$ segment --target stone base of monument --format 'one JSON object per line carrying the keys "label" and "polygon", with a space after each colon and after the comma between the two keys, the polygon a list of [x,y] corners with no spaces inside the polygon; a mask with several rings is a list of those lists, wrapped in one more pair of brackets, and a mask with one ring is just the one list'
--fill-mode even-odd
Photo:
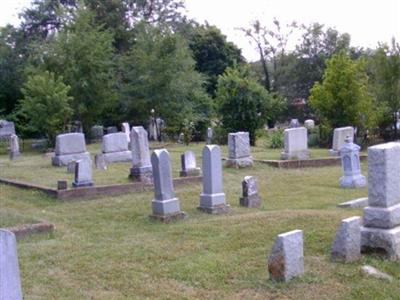
{"label": "stone base of monument", "polygon": [[365,176],[361,175],[349,176],[344,176],[340,178],[340,186],[343,188],[361,188],[366,186],[367,184],[367,182]]}
{"label": "stone base of monument", "polygon": [[252,196],[244,197],[240,197],[239,202],[241,207],[242,206],[250,208],[259,208],[261,205],[261,198],[257,195],[250,195]]}
{"label": "stone base of monument", "polygon": [[186,177],[199,176],[201,175],[201,169],[199,168],[194,168],[196,169],[181,170],[179,174],[181,178],[182,177]]}
{"label": "stone base of monument", "polygon": [[219,193],[215,194],[201,194],[200,197],[200,204],[198,208],[201,211],[211,214],[225,214],[230,212],[230,205],[226,204],[225,199],[225,194],[223,193]]}
{"label": "stone base of monument", "polygon": [[20,157],[20,152],[10,152],[9,158],[11,159],[9,160],[14,160]]}
{"label": "stone base of monument", "polygon": [[217,215],[222,214],[226,214],[230,212],[230,205],[224,204],[220,204],[222,205],[218,205],[211,207],[202,207],[200,206],[196,208],[201,211],[209,214],[213,214]]}
{"label": "stone base of monument", "polygon": [[330,156],[339,157],[340,156],[340,152],[338,150],[330,149],[329,152]]}
{"label": "stone base of monument", "polygon": [[291,153],[283,152],[281,154],[281,160],[286,160],[295,159],[302,160],[306,160],[310,158],[310,151],[308,150],[302,150],[304,151],[289,152]]}
{"label": "stone base of monument", "polygon": [[373,228],[365,227],[361,227],[361,249],[363,252],[367,252],[375,250],[384,250],[389,260],[394,260],[392,261],[400,260],[400,226],[391,229]]}
{"label": "stone base of monument", "polygon": [[230,158],[226,161],[226,167],[241,168],[253,167],[253,161],[252,157],[245,157],[243,158],[238,158],[234,159]]}
{"label": "stone base of monument", "polygon": [[132,160],[132,152],[130,151],[121,151],[119,152],[104,153],[98,154],[96,156],[100,155],[103,156],[104,160],[106,163],[121,162],[128,162]]}
{"label": "stone base of monument", "polygon": [[153,183],[153,179],[152,168],[151,166],[147,167],[139,167],[131,168],[130,170],[130,174],[129,176],[133,181],[142,182],[146,184],[151,184]]}
{"label": "stone base of monument", "polygon": [[187,218],[187,214],[184,212],[178,212],[176,213],[164,215],[158,215],[154,214],[149,216],[150,220],[151,219],[165,223],[169,223],[171,222],[180,220],[185,219]]}
{"label": "stone base of monument", "polygon": [[368,227],[389,229],[400,225],[400,204],[398,204],[387,208],[383,207],[373,207],[369,206],[364,209],[364,226]]}
{"label": "stone base of monument", "polygon": [[84,153],[79,153],[63,155],[57,155],[53,157],[52,158],[52,165],[55,166],[67,166],[69,162],[73,161],[82,160],[88,159],[89,161],[91,159],[90,154],[89,152],[82,152]]}
{"label": "stone base of monument", "polygon": [[93,181],[84,181],[80,182],[73,182],[72,185],[74,188],[83,187],[93,186],[94,185]]}

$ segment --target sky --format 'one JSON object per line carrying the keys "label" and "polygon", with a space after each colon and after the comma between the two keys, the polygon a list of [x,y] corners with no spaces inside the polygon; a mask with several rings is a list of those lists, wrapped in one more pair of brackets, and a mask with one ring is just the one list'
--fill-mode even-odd
{"label": "sky", "polygon": [[[224,0],[185,0],[188,16],[203,24],[206,20],[210,25],[216,25],[227,36],[228,40],[233,42],[241,49],[244,56],[250,61],[257,60],[258,54],[241,31],[237,29],[241,27],[248,28],[254,20],[259,19],[264,26],[270,26],[274,17],[278,19],[283,25],[295,21],[299,23],[309,24],[316,22],[335,28],[342,33],[348,32],[351,36],[351,44],[354,46],[375,48],[379,42],[389,43],[393,35],[400,43],[400,0],[248,0],[244,1]],[[25,7],[29,6],[31,0],[0,0],[0,26],[10,23],[14,25],[18,25],[18,14]]]}

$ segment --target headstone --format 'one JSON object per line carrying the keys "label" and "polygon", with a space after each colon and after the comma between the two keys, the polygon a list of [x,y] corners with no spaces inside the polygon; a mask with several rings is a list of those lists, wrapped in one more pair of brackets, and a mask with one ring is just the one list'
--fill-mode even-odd
{"label": "headstone", "polygon": [[180,210],[180,204],[179,200],[175,195],[173,185],[170,155],[166,149],[162,149],[160,150],[155,150],[151,157],[151,161],[153,173],[155,198],[152,202],[152,209],[153,213],[150,217],[160,220],[164,222],[168,222],[172,220],[181,219],[187,215]]}
{"label": "headstone", "polygon": [[245,176],[243,181],[242,182],[242,197],[240,197],[240,205],[245,207],[254,208],[259,208],[261,205],[261,199],[258,193],[257,183],[256,179],[252,176]]}
{"label": "headstone", "polygon": [[91,128],[91,139],[94,141],[101,141],[103,137],[104,133],[104,127],[100,125],[96,125]]}
{"label": "headstone", "polygon": [[57,190],[66,190],[67,188],[67,181],[63,180],[58,180],[57,183]]}
{"label": "headstone", "polygon": [[226,204],[225,195],[223,188],[222,169],[221,152],[220,147],[216,145],[208,145],[204,147],[202,154],[203,183],[203,191],[200,196],[200,203],[198,209],[204,212],[214,214],[220,214],[229,212],[230,206]]}
{"label": "headstone", "polygon": [[128,144],[130,143],[130,127],[129,123],[125,122],[124,123],[123,122],[121,126],[122,128],[122,132],[124,132],[126,136]]}
{"label": "headstone", "polygon": [[83,130],[81,121],[77,120],[75,121],[73,121],[70,128],[70,132],[75,133],[83,133]]}
{"label": "headstone", "polygon": [[298,277],[304,274],[304,262],[303,239],[303,230],[295,230],[278,235],[275,241],[270,255],[268,259],[268,269],[271,279],[277,281],[282,281],[287,282],[296,277]]}
{"label": "headstone", "polygon": [[363,226],[361,229],[361,242],[362,250],[384,249],[390,260],[400,260],[400,143],[391,142],[374,146],[368,148],[368,202],[369,206],[364,209]]}
{"label": "headstone", "polygon": [[130,177],[135,181],[140,181],[148,184],[153,182],[152,175],[152,166],[150,161],[150,157],[148,141],[148,136],[146,131],[141,125],[136,127],[132,127],[130,139],[131,139],[132,163],[132,167],[130,171]]}
{"label": "headstone", "polygon": [[314,120],[310,119],[308,119],[304,121],[304,127],[308,129],[309,130],[313,129],[315,127],[315,123]]}
{"label": "headstone", "polygon": [[106,130],[107,134],[116,133],[118,132],[118,128],[115,126],[110,126],[106,128]]}
{"label": "headstone", "polygon": [[229,155],[226,165],[229,167],[242,168],[249,167],[253,166],[253,160],[251,156],[250,147],[250,140],[248,132],[238,132],[236,133],[229,133],[228,137],[228,141]]}
{"label": "headstone", "polygon": [[88,151],[87,153],[84,134],[80,133],[68,133],[66,134],[61,134],[56,137],[55,155],[52,159],[52,164],[55,166],[66,166],[70,161],[79,160],[90,160],[90,155]]}
{"label": "headstone", "polygon": [[207,128],[206,144],[212,144],[213,136],[213,129],[210,127]]}
{"label": "headstone", "polygon": [[8,139],[12,134],[16,134],[15,130],[15,126],[13,122],[8,121],[4,120],[0,120],[0,139]]}
{"label": "headstone", "polygon": [[180,177],[197,176],[201,175],[200,174],[200,168],[197,167],[195,154],[191,151],[185,151],[185,153],[181,155],[181,165],[182,169],[180,172]]}
{"label": "headstone", "polygon": [[76,161],[70,161],[69,163],[68,161],[67,168],[67,173],[75,173]]}
{"label": "headstone", "polygon": [[295,159],[299,159],[301,160],[305,159],[309,159],[310,155],[310,151],[308,150],[308,146],[307,129],[303,127],[298,128],[284,129],[284,152],[281,153],[281,160]]}
{"label": "headstone", "polygon": [[[102,159],[107,163],[120,162],[126,162],[131,161],[132,153],[129,149],[128,142],[126,138],[126,134],[123,132],[119,132],[115,133],[108,134],[103,136],[102,143],[102,153],[96,155],[95,162],[102,162]],[[96,158],[99,156],[102,156],[102,158]],[[96,164],[97,168],[99,166]]]}
{"label": "headstone", "polygon": [[291,119],[289,126],[291,128],[296,128],[300,127],[300,123],[299,123],[298,119]]}
{"label": "headstone", "polygon": [[346,127],[343,127],[334,129],[334,133],[333,137],[332,148],[329,153],[333,156],[339,156],[340,154],[340,149],[344,146],[346,138],[349,137],[351,142],[353,142],[354,134],[354,128],[350,126]]}
{"label": "headstone", "polygon": [[17,244],[15,235],[11,232],[6,230],[0,229],[0,299],[5,300],[22,300],[23,298],[20,275],[17,250]]}
{"label": "headstone", "polygon": [[361,174],[360,159],[359,153],[360,151],[360,147],[352,142],[350,137],[348,137],[344,145],[340,149],[340,153],[342,164],[343,171],[344,175],[340,179],[340,186],[344,188],[360,188],[366,186],[366,178]]}
{"label": "headstone", "polygon": [[350,262],[357,261],[361,256],[361,233],[360,229],[361,223],[361,218],[356,216],[342,220],[341,224],[337,231],[335,239],[332,246],[332,259],[336,261]]}
{"label": "headstone", "polygon": [[107,163],[104,156],[105,155],[99,154],[95,156],[95,165],[97,169],[103,170],[107,170]]}
{"label": "headstone", "polygon": [[13,134],[11,134],[10,137],[10,159],[13,160],[14,160],[20,156],[19,139],[17,135]]}
{"label": "headstone", "polygon": [[181,132],[178,137],[178,139],[177,143],[182,144],[184,143],[184,133]]}
{"label": "headstone", "polygon": [[78,187],[91,186],[93,185],[92,174],[92,164],[91,160],[83,159],[84,160],[80,160],[76,161],[75,170],[75,178],[73,184],[72,182],[73,187]]}

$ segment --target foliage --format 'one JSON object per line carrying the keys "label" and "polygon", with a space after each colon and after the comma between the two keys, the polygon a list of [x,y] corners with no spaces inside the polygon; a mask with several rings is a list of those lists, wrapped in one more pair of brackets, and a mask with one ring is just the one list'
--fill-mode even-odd
{"label": "foliage", "polygon": [[254,79],[250,78],[247,69],[232,68],[228,68],[223,75],[219,77],[217,89],[217,102],[218,110],[223,126],[228,132],[245,131],[249,131],[250,141],[254,146],[256,137],[255,133],[258,128],[261,128],[272,114],[273,97],[260,85]]}
{"label": "foliage", "polygon": [[72,110],[69,104],[73,98],[68,95],[71,86],[64,85],[62,77],[56,78],[55,74],[47,71],[27,77],[29,78],[22,88],[23,99],[21,100],[17,115],[19,118],[23,118],[27,121],[26,126],[26,130],[35,132],[45,135],[51,146],[55,141],[55,137],[65,129],[72,115]]}
{"label": "foliage", "polygon": [[323,82],[315,84],[311,91],[309,101],[311,106],[322,121],[332,128],[352,125],[362,129],[369,129],[374,128],[376,121],[376,114],[373,110],[372,99],[367,90],[367,84],[368,78],[365,72],[365,64],[363,60],[353,61],[345,52],[340,52],[332,57],[327,63],[327,68],[323,77]]}
{"label": "foliage", "polygon": [[195,65],[185,40],[178,35],[167,32],[162,32],[158,28],[142,23],[137,30],[135,43],[131,51],[122,58],[123,80],[123,95],[120,106],[124,110],[122,114],[134,119],[138,123],[145,123],[151,109],[155,109],[166,122],[167,127],[175,133],[179,133],[183,124],[181,120],[185,118],[192,122],[208,119],[211,113],[211,107],[210,100],[202,87],[203,79],[201,75],[194,70]]}
{"label": "foliage", "polygon": [[277,129],[279,130],[275,130],[270,133],[270,139],[269,148],[276,149],[282,149],[284,146],[284,131],[281,129]]}
{"label": "foliage", "polygon": [[215,91],[219,74],[221,76],[227,67],[232,67],[244,61],[243,57],[241,55],[241,50],[236,45],[231,42],[228,42],[226,38],[217,27],[212,26],[208,25],[194,27],[189,35],[189,47],[193,53],[193,57],[196,62],[196,70],[207,76],[207,91],[211,96],[215,96]]}
{"label": "foliage", "polygon": [[371,74],[372,90],[377,101],[377,104],[382,111],[379,122],[380,126],[384,131],[387,127],[392,128],[392,139],[396,139],[398,136],[398,131],[396,125],[397,118],[396,117],[396,113],[400,111],[400,45],[393,39],[391,47],[384,45],[378,48],[371,59]]}

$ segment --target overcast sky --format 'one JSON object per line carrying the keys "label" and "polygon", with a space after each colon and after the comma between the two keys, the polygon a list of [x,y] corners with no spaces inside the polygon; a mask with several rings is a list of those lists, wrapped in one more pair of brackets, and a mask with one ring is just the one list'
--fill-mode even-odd
{"label": "overcast sky", "polygon": [[[290,23],[294,21],[307,24],[318,22],[336,28],[339,32],[351,34],[352,45],[375,48],[380,41],[389,43],[393,35],[400,43],[400,0],[277,0],[248,0],[244,1],[222,0],[185,0],[188,15],[202,24],[206,19],[209,24],[218,26],[228,38],[242,49],[245,57],[250,60],[257,59],[257,53],[241,32],[235,29],[239,27],[249,27],[253,20],[258,19],[265,25],[270,25],[274,16],[283,23]],[[31,0],[0,0],[0,27],[8,23],[18,24],[18,14],[22,9],[30,4]]]}

